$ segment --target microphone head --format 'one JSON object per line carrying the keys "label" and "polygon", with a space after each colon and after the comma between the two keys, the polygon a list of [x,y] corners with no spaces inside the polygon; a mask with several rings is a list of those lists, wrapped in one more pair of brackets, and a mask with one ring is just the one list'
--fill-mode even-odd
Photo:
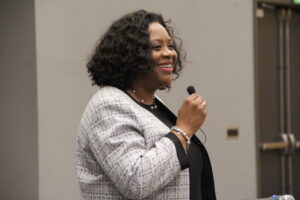
{"label": "microphone head", "polygon": [[196,93],[194,86],[189,86],[187,87],[187,91],[191,96],[191,94]]}

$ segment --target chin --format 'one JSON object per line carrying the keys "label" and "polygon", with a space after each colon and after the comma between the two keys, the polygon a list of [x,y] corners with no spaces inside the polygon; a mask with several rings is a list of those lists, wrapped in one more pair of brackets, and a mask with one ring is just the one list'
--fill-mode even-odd
{"label": "chin", "polygon": [[165,85],[164,89],[171,89],[171,83],[170,83],[166,85]]}
{"label": "chin", "polygon": [[161,91],[163,89],[171,88],[171,85],[172,81],[163,81],[165,82],[161,82],[161,88],[160,86]]}
{"label": "chin", "polygon": [[168,89],[168,90],[171,89],[171,84],[169,84],[164,86],[160,88],[159,89],[159,90],[163,90]]}
{"label": "chin", "polygon": [[171,84],[173,80],[173,76],[166,76],[161,79],[161,83],[165,84],[163,85],[170,84]]}

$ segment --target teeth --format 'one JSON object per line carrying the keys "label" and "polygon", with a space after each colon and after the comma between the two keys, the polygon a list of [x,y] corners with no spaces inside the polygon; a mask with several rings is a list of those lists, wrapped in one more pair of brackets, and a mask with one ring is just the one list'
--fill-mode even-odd
{"label": "teeth", "polygon": [[172,68],[172,65],[170,64],[168,65],[160,65],[161,68]]}

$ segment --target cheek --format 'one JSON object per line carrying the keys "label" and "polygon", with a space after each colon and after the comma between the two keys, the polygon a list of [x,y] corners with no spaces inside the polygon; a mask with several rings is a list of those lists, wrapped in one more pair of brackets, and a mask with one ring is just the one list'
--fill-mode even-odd
{"label": "cheek", "polygon": [[159,54],[158,53],[154,51],[154,53],[153,51],[151,55],[153,60],[155,63],[157,62],[159,58]]}
{"label": "cheek", "polygon": [[174,55],[173,58],[174,62],[176,62],[178,57],[177,53],[175,52],[177,51],[174,51]]}

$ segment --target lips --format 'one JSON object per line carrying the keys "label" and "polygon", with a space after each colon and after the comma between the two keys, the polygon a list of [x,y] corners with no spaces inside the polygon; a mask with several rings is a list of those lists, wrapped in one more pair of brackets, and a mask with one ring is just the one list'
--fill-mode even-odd
{"label": "lips", "polygon": [[159,66],[162,71],[169,72],[173,72],[173,65],[171,64],[163,64],[159,65]]}
{"label": "lips", "polygon": [[161,70],[168,72],[172,72],[173,70],[173,65],[168,63],[166,63],[158,65]]}
{"label": "lips", "polygon": [[169,72],[173,72],[173,65],[168,63],[169,64],[160,64],[159,67],[162,71]]}
{"label": "lips", "polygon": [[160,68],[173,68],[172,64],[162,64],[161,63]]}

